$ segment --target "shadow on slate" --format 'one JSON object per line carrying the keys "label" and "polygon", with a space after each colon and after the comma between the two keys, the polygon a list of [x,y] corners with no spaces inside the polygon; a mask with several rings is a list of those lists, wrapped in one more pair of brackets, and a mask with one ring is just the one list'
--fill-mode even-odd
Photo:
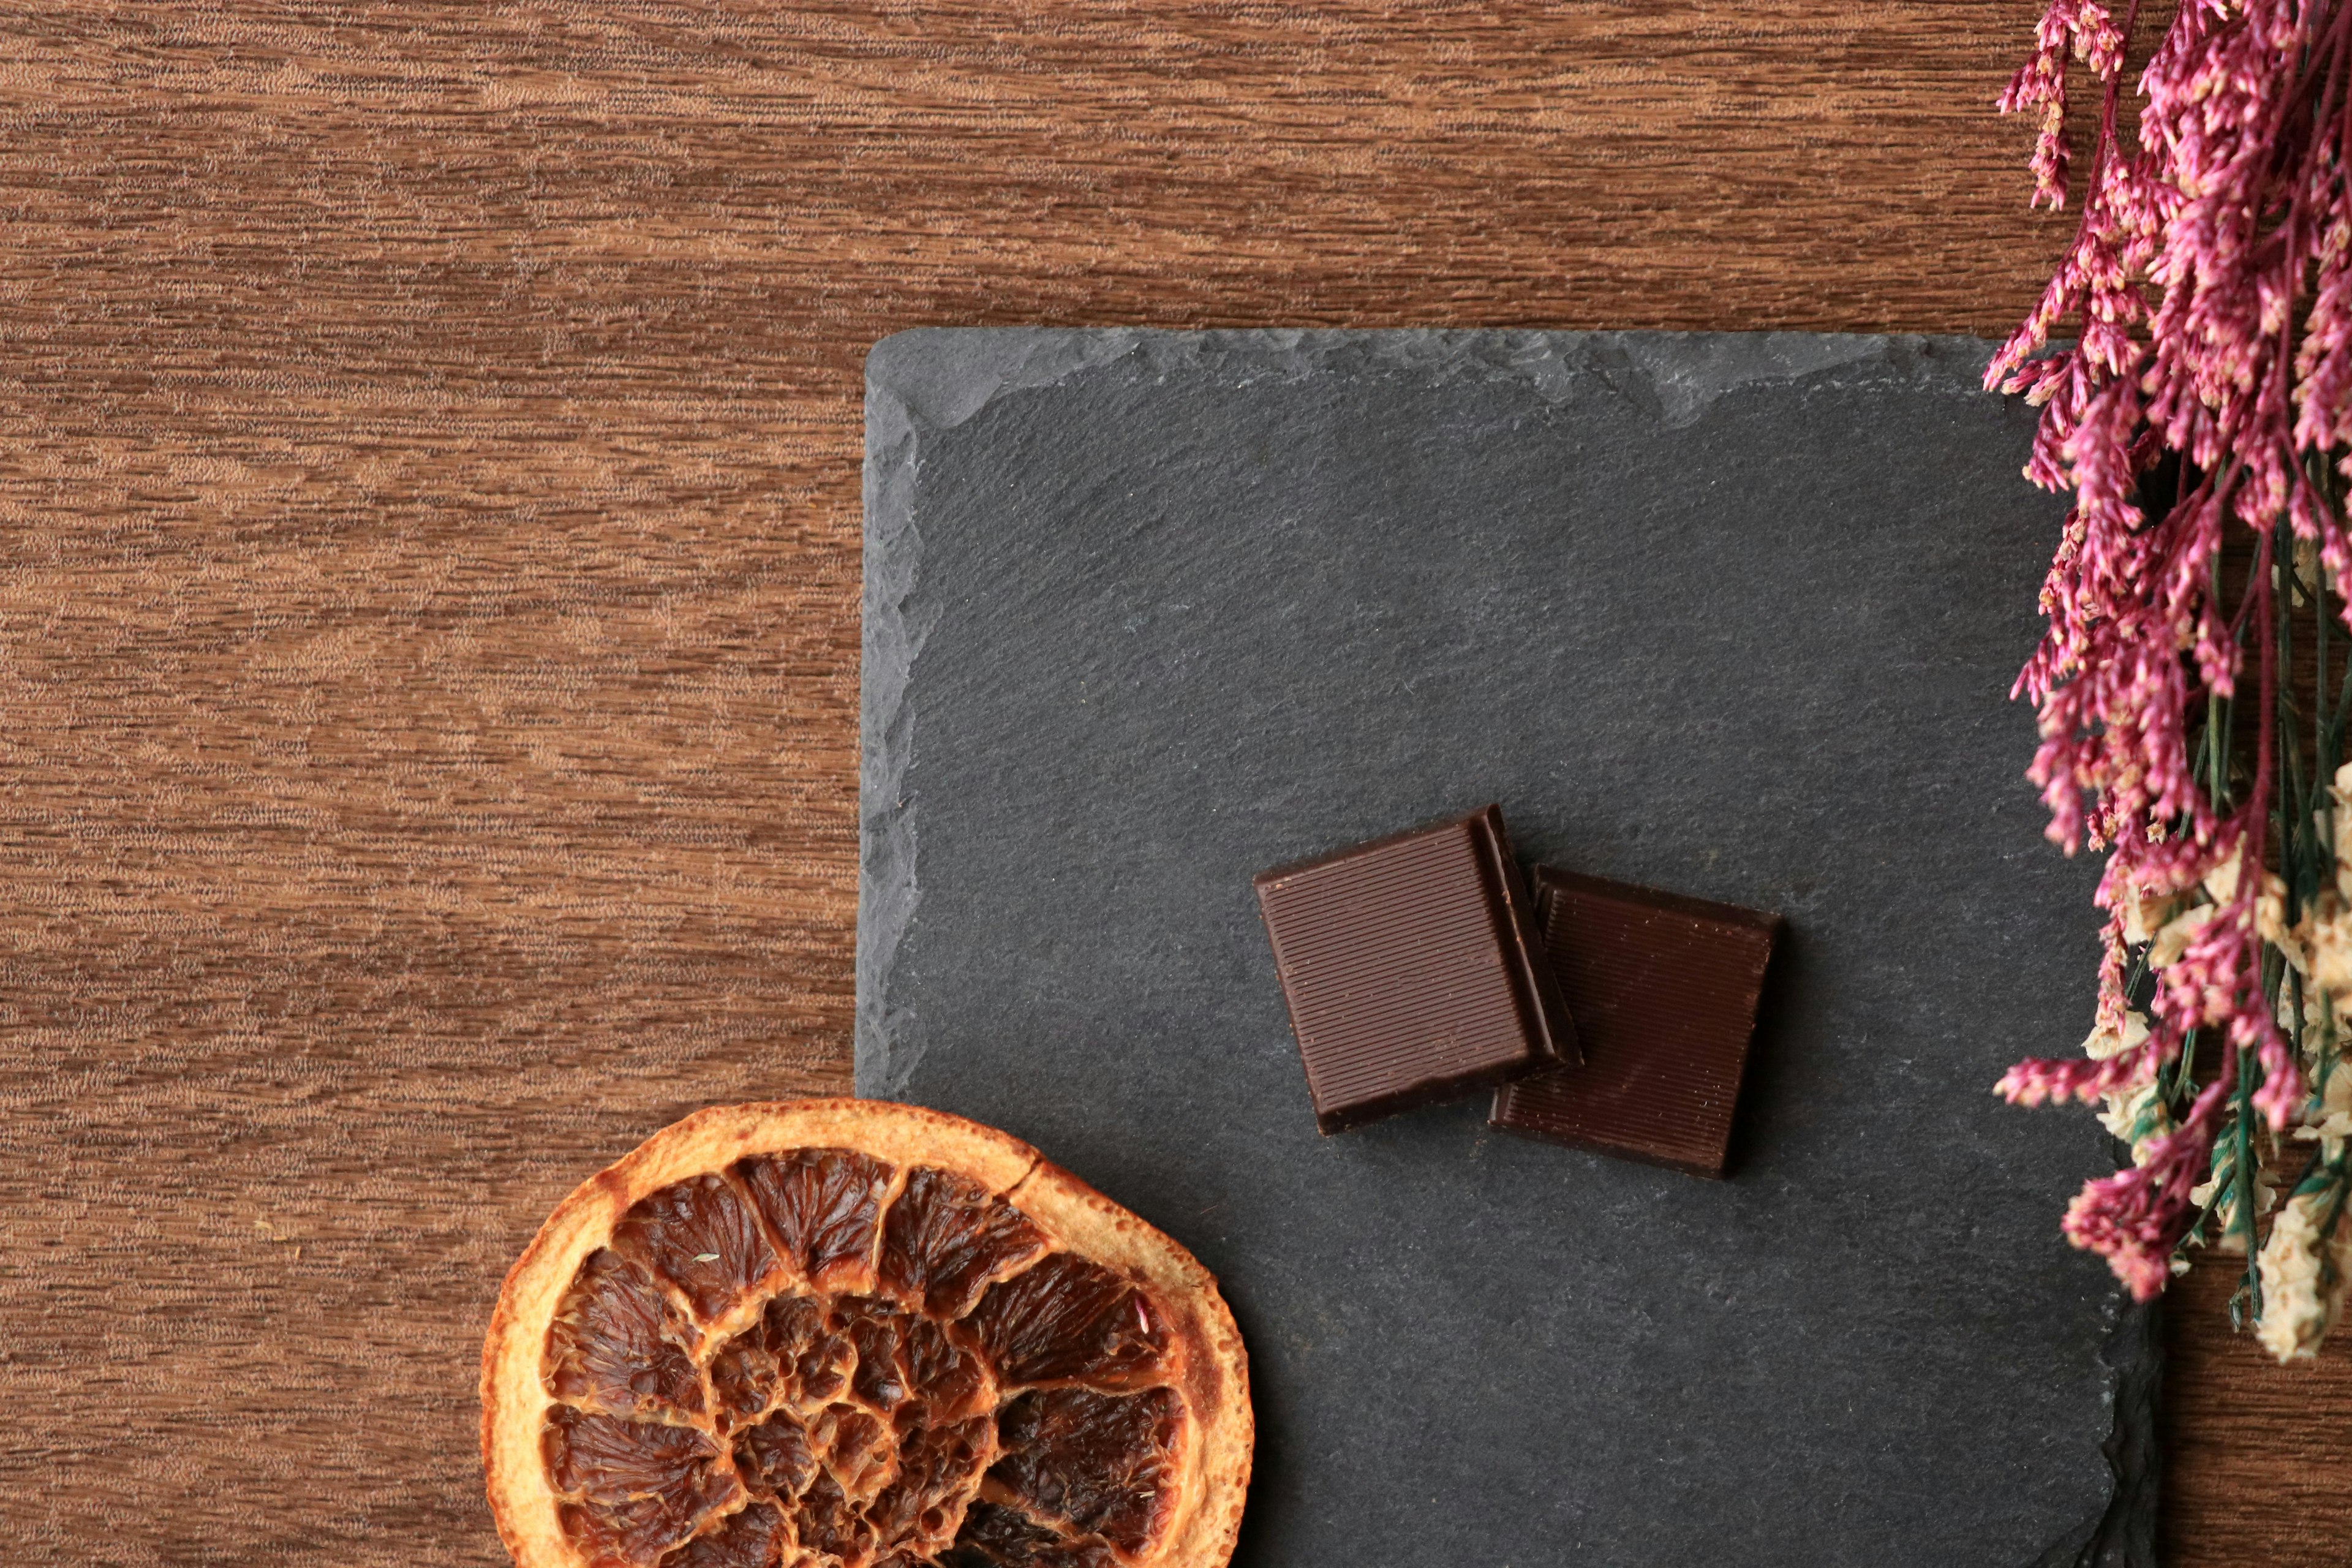
{"label": "shadow on slate", "polygon": [[[1989,346],[1970,340],[1779,335],[1021,331],[909,331],[868,359],[863,805],[858,1088],[1006,1127],[1169,1231],[1219,1275],[1251,1347],[1260,1446],[1238,1563],[1299,1568],[1368,1564],[2144,1564],[2153,1560],[2155,1339],[2149,1321],[2056,1231],[2063,1201],[2112,1154],[2088,1113],[2009,1109],[1989,1089],[2014,1057],[2067,1050],[2089,1024],[2095,867],[2051,849],[2024,769],[2034,723],[2006,694],[2037,633],[2036,597],[2061,510],[2020,479],[2032,415],[1978,388]],[[1491,1134],[1481,1100],[1318,1138],[1249,881],[1254,872],[1499,797],[1525,857],[1782,913],[1788,926],[1724,1184]]]}

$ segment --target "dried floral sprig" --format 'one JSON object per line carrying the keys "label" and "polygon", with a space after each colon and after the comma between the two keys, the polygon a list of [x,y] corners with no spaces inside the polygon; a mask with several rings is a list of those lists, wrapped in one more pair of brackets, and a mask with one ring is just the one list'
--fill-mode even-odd
{"label": "dried floral sprig", "polygon": [[[2070,1239],[2102,1255],[2140,1299],[2155,1295],[2200,1243],[2248,1258],[2233,1314],[2250,1309],[2274,1354],[2308,1355],[2337,1315],[2351,1267],[2352,1076],[2341,1067],[2352,1006],[2352,816],[2343,743],[2352,708],[2352,660],[2330,690],[2331,629],[2345,621],[2352,544],[2345,516],[2352,435],[2352,0],[2181,0],[2136,80],[2135,116],[2124,120],[2126,59],[2139,16],[2094,0],[2053,0],[2000,108],[2042,117],[2032,160],[2036,202],[2061,208],[2070,198],[2069,118],[2086,79],[2099,103],[2076,233],[2035,310],[1996,356],[1986,380],[2043,408],[2028,477],[2075,498],[2041,599],[2049,627],[2017,686],[2040,709],[2042,742],[2033,765],[2059,843],[2109,850],[2097,900],[2109,913],[2095,1026],[2080,1059],[2021,1061],[1997,1086],[2012,1101],[2095,1100],[2134,1163],[2084,1187],[2063,1222]],[[2275,1217],[2263,1172],[2312,1150]],[[2317,677],[2296,682],[2298,628],[2308,628]]]}

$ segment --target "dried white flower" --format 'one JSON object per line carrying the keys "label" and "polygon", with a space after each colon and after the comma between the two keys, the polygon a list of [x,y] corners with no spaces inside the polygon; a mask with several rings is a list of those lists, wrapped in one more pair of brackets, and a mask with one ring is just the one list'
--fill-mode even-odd
{"label": "dried white flower", "polygon": [[2315,538],[2297,537],[2294,541],[2292,554],[2293,574],[2297,592],[2295,601],[2297,605],[2306,604],[2319,592],[2321,582],[2321,557],[2319,542]]}
{"label": "dried white flower", "polygon": [[2347,804],[2352,804],[2352,763],[2347,763],[2338,769],[2334,776],[2330,795],[2330,814],[2333,819],[2332,834],[2336,863],[2336,886],[2339,898],[2352,904],[2352,809],[2347,809]]}
{"label": "dried white flower", "polygon": [[2162,971],[2179,962],[2189,943],[2217,912],[2217,906],[2209,904],[2190,909],[2172,919],[2156,932],[2151,942],[2147,961],[2152,969]]}
{"label": "dried white flower", "polygon": [[[2352,1229],[2329,1212],[2338,1207],[2336,1194],[2325,1189],[2292,1196],[2273,1223],[2258,1259],[2262,1292],[2261,1342],[2280,1362],[2311,1358],[2341,1311],[2347,1265],[2352,1263]],[[2332,1236],[2321,1234],[2332,1216],[2336,1218]]]}
{"label": "dried white flower", "polygon": [[2305,1122],[2292,1131],[2295,1140],[2320,1142],[2322,1157],[2332,1162],[2341,1154],[2347,1138],[2352,1138],[2352,1067],[2339,1062],[2327,1073],[2325,1084],[2318,1092],[2316,1104],[2306,1110]]}
{"label": "dried white flower", "polygon": [[2204,877],[2202,885],[2208,895],[2215,904],[2228,904],[2236,898],[2240,878],[2243,846],[2242,841],[2233,847],[2226,857],[2216,862]]}
{"label": "dried white flower", "polygon": [[2172,1117],[2154,1079],[2104,1096],[2099,1120],[2112,1135],[2130,1146],[2135,1164],[2146,1164],[2154,1141],[2173,1130]]}
{"label": "dried white flower", "polygon": [[2306,959],[2302,970],[2318,989],[2340,1005],[2352,1000],[2352,910],[2332,896],[2321,898],[2296,928],[2297,945]]}
{"label": "dried white flower", "polygon": [[2339,1141],[2352,1133],[2352,1111],[2336,1111],[2319,1120],[2295,1128],[2292,1136],[2304,1141]]}
{"label": "dried white flower", "polygon": [[2102,1025],[2095,1028],[2083,1044],[2084,1053],[2093,1059],[2107,1059],[2140,1047],[2148,1037],[2150,1030],[2147,1018],[2137,1011],[2126,1011],[2122,1032],[2118,1034]]}
{"label": "dried white flower", "polygon": [[[2213,1213],[2215,1235],[2210,1245],[2216,1252],[2242,1256],[2246,1249],[2246,1238],[2253,1227],[2251,1223],[2240,1224],[2236,1216],[2237,1205],[2233,1182],[2228,1189],[2221,1189],[2221,1197]],[[2268,1213],[2275,1202],[2276,1194],[2257,1165],[2252,1174],[2252,1206],[2256,1216]],[[2191,1190],[2190,1202],[2200,1207],[2212,1199],[2220,1184],[2217,1179],[2210,1178]]]}
{"label": "dried white flower", "polygon": [[2121,917],[2124,940],[2127,944],[2137,945],[2150,941],[2154,933],[2171,920],[2179,910],[2180,900],[2178,892],[2158,894],[2126,884],[2119,894],[2116,909]]}
{"label": "dried white flower", "polygon": [[2261,891],[2254,901],[2257,934],[2280,951],[2297,973],[2309,973],[2309,963],[2296,929],[2288,927],[2284,916],[2286,889],[2284,879],[2275,873],[2265,872]]}

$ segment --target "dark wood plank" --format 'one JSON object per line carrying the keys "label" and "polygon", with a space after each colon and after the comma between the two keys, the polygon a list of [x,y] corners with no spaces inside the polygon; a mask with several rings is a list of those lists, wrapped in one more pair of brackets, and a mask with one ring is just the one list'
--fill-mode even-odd
{"label": "dark wood plank", "polygon": [[[856,485],[862,348],[899,326],[1014,321],[2002,330],[2026,307],[2065,226],[2023,211],[2022,132],[1987,110],[2033,21],[2029,4],[1066,4],[108,5],[69,0],[0,20],[0,1389],[20,1423],[0,1456],[0,1517],[19,1562],[452,1563],[494,1560],[473,1451],[472,1361],[503,1267],[567,1184],[695,1104],[844,1085],[854,911]],[[2340,1537],[2346,1462],[2303,1412],[2314,1377],[2268,1372],[2203,1310],[2179,1320],[2174,1562],[2321,1562]]]}
{"label": "dark wood plank", "polygon": [[2209,1258],[2168,1291],[2166,1395],[2161,1428],[2167,1457],[2162,1559],[2168,1564],[2341,1563],[2352,1537],[2352,1502],[2344,1487],[2347,1466],[2339,1436],[2352,1427],[2352,1356],[2339,1342],[2309,1363],[2283,1368],[2228,1329],[2226,1303],[2242,1277],[2242,1258]]}

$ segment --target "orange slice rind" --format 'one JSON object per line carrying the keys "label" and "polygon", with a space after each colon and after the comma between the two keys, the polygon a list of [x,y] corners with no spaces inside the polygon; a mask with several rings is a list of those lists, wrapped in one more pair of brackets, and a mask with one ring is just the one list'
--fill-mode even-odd
{"label": "orange slice rind", "polygon": [[1250,1471],[1253,1429],[1243,1342],[1213,1279],[1181,1247],[1007,1134],[940,1112],[884,1101],[829,1100],[710,1108],[671,1126],[577,1188],[553,1212],[507,1277],[484,1347],[482,1447],[499,1532],[520,1568],[1214,1568],[1231,1556]]}

